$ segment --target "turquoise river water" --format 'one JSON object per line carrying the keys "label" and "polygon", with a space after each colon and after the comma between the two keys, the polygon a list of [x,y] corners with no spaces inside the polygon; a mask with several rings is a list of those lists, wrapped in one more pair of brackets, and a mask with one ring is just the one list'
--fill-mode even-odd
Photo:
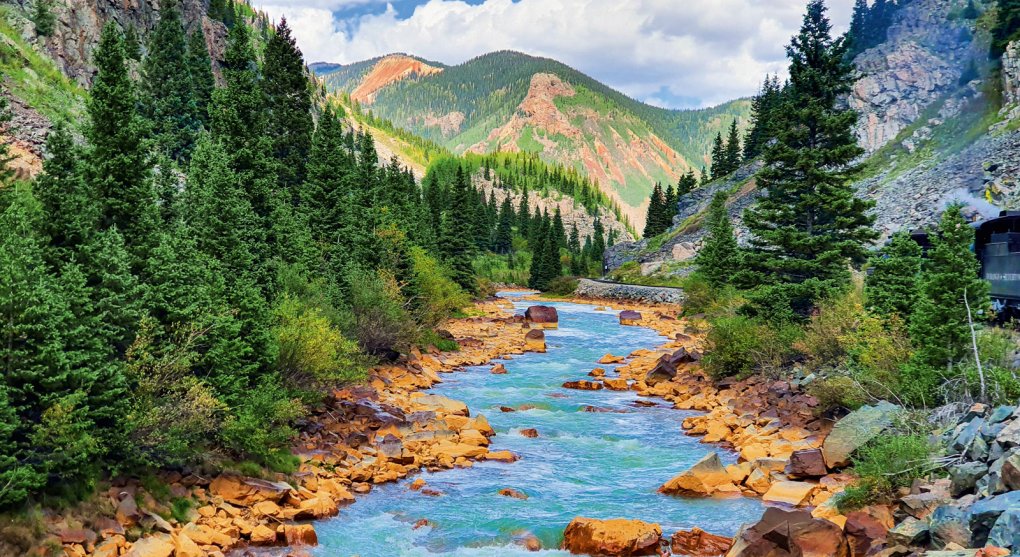
{"label": "turquoise river water", "polygon": [[[660,495],[655,489],[714,449],[682,434],[681,423],[691,412],[677,411],[662,401],[658,407],[637,407],[634,392],[580,391],[561,388],[562,382],[584,378],[597,365],[597,360],[606,353],[625,355],[638,348],[652,348],[665,341],[654,330],[619,326],[616,312],[595,312],[593,306],[553,302],[560,315],[560,329],[546,331],[548,353],[528,353],[503,362],[509,373],[492,376],[489,365],[470,368],[465,372],[443,375],[444,382],[431,391],[467,403],[472,414],[485,414],[496,433],[490,450],[510,450],[522,456],[516,464],[478,463],[474,467],[422,474],[427,484],[445,495],[433,498],[407,489],[411,479],[378,487],[332,519],[316,524],[320,545],[312,552],[316,557],[467,556],[532,555],[514,542],[525,533],[535,534],[548,549],[558,547],[566,524],[577,515],[602,519],[622,517],[660,523],[665,534],[697,526],[716,534],[733,535],[741,524],[761,517],[761,501],[747,498],[715,499],[685,499]],[[497,495],[503,487],[522,491],[530,497],[522,500]],[[537,409],[508,413],[499,412],[499,406],[535,405]],[[539,438],[525,438],[518,432],[524,428],[537,428]],[[595,413],[582,411],[587,404],[614,411]],[[533,303],[514,299],[519,313]],[[414,523],[426,518],[434,525],[414,529]],[[567,555],[563,551],[549,549],[539,555]],[[734,461],[733,455],[719,453],[726,463]]]}

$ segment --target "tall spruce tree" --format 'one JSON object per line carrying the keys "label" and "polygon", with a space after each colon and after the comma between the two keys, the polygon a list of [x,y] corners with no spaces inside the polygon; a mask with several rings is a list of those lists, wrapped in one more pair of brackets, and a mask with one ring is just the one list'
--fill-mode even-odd
{"label": "tall spruce tree", "polygon": [[49,257],[55,265],[70,260],[84,244],[88,242],[94,233],[99,219],[99,214],[96,197],[85,178],[81,162],[83,151],[76,145],[66,124],[59,122],[48,132],[46,145],[49,156],[43,163],[43,173],[38,176],[34,185],[34,190],[46,217],[41,222],[43,234],[48,237],[52,252]]}
{"label": "tall spruce tree", "polygon": [[296,44],[286,19],[282,18],[274,33],[270,37],[264,53],[264,78],[262,82],[269,113],[268,131],[273,142],[273,154],[278,164],[277,173],[280,186],[291,193],[297,202],[298,186],[304,181],[305,165],[310,149],[313,129],[311,94],[308,76],[305,72],[302,54]]}
{"label": "tall spruce tree", "polygon": [[759,173],[758,184],[766,193],[745,214],[745,222],[753,235],[750,262],[756,275],[753,281],[759,283],[752,298],[753,305],[771,318],[784,319],[806,315],[817,300],[850,284],[849,262],[865,257],[865,246],[878,236],[871,228],[874,219],[868,212],[874,204],[857,197],[850,181],[860,170],[853,162],[863,152],[857,144],[854,128],[858,114],[840,102],[849,91],[852,81],[851,67],[845,59],[846,42],[833,38],[822,0],[811,0],[800,31],[787,48],[790,65],[790,91],[784,95],[782,109],[775,113],[777,140],[766,148],[764,156],[765,168]]}
{"label": "tall spruce tree", "polygon": [[507,254],[512,250],[513,230],[513,224],[515,217],[509,193],[508,191],[501,205],[498,222],[494,237],[493,248],[496,253],[503,254]]}
{"label": "tall spruce tree", "polygon": [[[10,153],[10,145],[5,141],[0,143],[0,187],[4,186],[10,183],[15,175],[14,170],[10,167],[10,163],[14,160],[14,156]],[[10,134],[10,127],[13,116],[9,108],[9,102],[2,88],[0,88],[0,130]]]}
{"label": "tall spruce tree", "polygon": [[194,80],[191,74],[188,56],[188,43],[179,7],[176,0],[160,2],[159,21],[149,38],[147,53],[142,64],[141,98],[144,114],[150,123],[157,150],[176,161],[182,161],[188,159],[202,124],[196,101]]}
{"label": "tall spruce tree", "polygon": [[996,12],[997,16],[992,27],[992,37],[991,54],[993,58],[998,58],[1005,52],[1006,46],[1020,35],[1020,0],[996,0]]}
{"label": "tall spruce tree", "polygon": [[661,188],[661,184],[657,183],[653,186],[653,190],[649,202],[646,218],[646,222],[643,233],[643,237],[647,238],[651,238],[661,233],[662,215],[665,210],[666,201]]}
{"label": "tall spruce tree", "polygon": [[740,267],[740,253],[726,205],[727,195],[723,192],[719,192],[714,196],[710,205],[707,220],[708,234],[700,251],[697,256],[696,261],[698,272],[713,286],[719,287],[729,283]]}
{"label": "tall spruce tree", "polygon": [[742,158],[742,149],[740,143],[740,138],[736,119],[731,124],[727,140],[724,154],[727,174],[734,172],[739,168]]}
{"label": "tall spruce tree", "polygon": [[[719,132],[713,141],[713,145],[711,153],[711,179],[718,179],[725,175],[727,166],[725,152],[725,147],[721,132]],[[703,176],[707,175],[703,171]]]}
{"label": "tall spruce tree", "polygon": [[89,186],[95,194],[99,204],[101,229],[117,226],[134,257],[141,261],[152,246],[158,221],[158,213],[151,181],[151,169],[144,122],[137,110],[137,95],[125,61],[123,39],[113,22],[104,27],[94,58],[97,71],[87,104],[89,120],[86,129],[86,138],[90,141],[86,156],[86,175]]}
{"label": "tall spruce tree", "polygon": [[212,62],[209,53],[205,35],[201,26],[196,26],[195,30],[189,34],[187,48],[187,64],[193,90],[192,94],[194,99],[197,117],[202,126],[208,129],[210,125],[210,109],[212,102],[212,96],[216,86],[215,77],[212,71]]}
{"label": "tall spruce tree", "polygon": [[476,195],[462,167],[458,166],[451,192],[451,204],[448,211],[444,213],[439,243],[446,261],[452,272],[452,277],[461,287],[470,292],[474,292],[476,288],[475,274],[472,265],[474,247],[472,243],[473,233],[473,223],[472,198]]}
{"label": "tall spruce tree", "polygon": [[898,315],[901,320],[908,321],[916,306],[922,267],[922,248],[905,232],[898,232],[892,236],[888,244],[874,254],[869,260],[869,266],[871,270],[866,279],[866,287],[865,291],[868,309],[880,315],[887,316]]}
{"label": "tall spruce tree", "polygon": [[[920,369],[940,371],[960,361],[969,354],[971,340],[967,304],[974,319],[990,307],[989,284],[979,277],[980,264],[971,249],[975,233],[963,216],[959,205],[952,205],[944,212],[936,232],[930,235],[932,246],[928,251],[921,279],[917,305],[911,316],[909,326],[911,339],[916,348],[913,360]],[[936,374],[928,373],[916,379],[933,389]]]}

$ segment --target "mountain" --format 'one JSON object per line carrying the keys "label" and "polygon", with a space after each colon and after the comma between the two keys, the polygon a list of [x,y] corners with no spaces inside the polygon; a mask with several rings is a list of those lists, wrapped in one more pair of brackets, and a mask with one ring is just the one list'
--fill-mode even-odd
{"label": "mountain", "polygon": [[[846,102],[860,113],[857,130],[859,145],[865,149],[864,173],[855,185],[862,196],[875,200],[876,227],[883,234],[932,226],[945,206],[956,201],[965,204],[965,214],[973,220],[996,215],[1002,209],[1020,209],[1020,45],[1020,41],[1011,42],[1001,59],[989,59],[990,29],[996,13],[992,2],[977,3],[981,10],[977,18],[962,16],[967,3],[942,0],[914,0],[900,3],[882,41],[856,55],[853,63],[860,73]],[[730,195],[729,209],[742,241],[747,231],[740,226],[742,212],[758,195],[754,175],[758,167],[751,163],[726,179],[711,184],[682,198],[673,229],[657,238],[616,246],[607,256],[614,268],[635,261],[644,274],[670,272],[695,255],[704,235],[701,223],[714,192],[725,191]]]}
{"label": "mountain", "polygon": [[749,101],[742,99],[715,108],[699,110],[668,110],[641,103],[557,61],[509,51],[500,51],[478,57],[453,67],[401,53],[347,65],[318,64],[311,67],[329,90],[346,95],[363,109],[458,153],[486,153],[496,151],[521,151],[541,154],[543,159],[577,169],[598,182],[637,228],[642,228],[649,195],[655,182],[674,183],[689,169],[700,171],[707,163],[712,139],[736,118],[742,126],[749,115]]}

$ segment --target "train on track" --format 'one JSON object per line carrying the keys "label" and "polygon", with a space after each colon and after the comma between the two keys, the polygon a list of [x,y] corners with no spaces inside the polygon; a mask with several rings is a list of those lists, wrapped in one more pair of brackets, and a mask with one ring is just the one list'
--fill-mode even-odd
{"label": "train on track", "polygon": [[[1020,318],[1020,211],[1002,211],[998,217],[972,223],[975,230],[975,241],[973,250],[981,265],[981,276],[990,283],[993,308],[1000,318]],[[931,244],[926,231],[915,231],[910,236],[927,251]]]}

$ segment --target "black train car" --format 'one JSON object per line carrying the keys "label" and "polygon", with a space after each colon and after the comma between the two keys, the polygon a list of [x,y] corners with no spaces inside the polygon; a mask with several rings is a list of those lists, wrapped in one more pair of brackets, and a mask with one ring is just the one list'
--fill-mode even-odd
{"label": "black train car", "polygon": [[991,284],[991,296],[996,310],[1003,313],[1016,315],[1020,310],[1020,211],[1002,211],[999,217],[975,224],[976,234],[974,250],[981,264],[982,277]]}

